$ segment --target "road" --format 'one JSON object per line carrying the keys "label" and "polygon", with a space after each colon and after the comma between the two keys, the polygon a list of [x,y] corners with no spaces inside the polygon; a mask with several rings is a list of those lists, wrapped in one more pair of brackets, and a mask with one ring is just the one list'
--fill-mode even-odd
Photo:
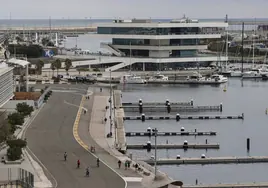
{"label": "road", "polygon": [[[83,188],[87,187],[110,188],[121,188],[125,187],[124,181],[115,173],[109,168],[102,164],[99,169],[96,166],[96,159],[79,145],[74,139],[72,129],[80,103],[82,95],[86,92],[87,88],[86,86],[69,86],[65,85],[61,87],[78,88],[76,93],[58,92],[54,92],[47,103],[43,108],[27,130],[26,135],[28,146],[31,150],[48,170],[52,176],[48,175],[55,187],[62,188]],[[89,164],[91,174],[89,178],[85,176],[85,169]],[[76,162],[79,158],[81,162],[81,169],[76,169]],[[68,159],[66,163],[63,159],[63,155],[65,151],[68,153]],[[70,105],[63,102],[66,101],[75,105]],[[57,181],[53,181],[52,175]],[[87,114],[90,115],[90,108]]]}

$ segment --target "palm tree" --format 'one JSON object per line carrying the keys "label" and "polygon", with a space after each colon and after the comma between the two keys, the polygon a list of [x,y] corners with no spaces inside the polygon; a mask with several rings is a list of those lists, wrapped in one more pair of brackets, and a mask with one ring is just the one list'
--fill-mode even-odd
{"label": "palm tree", "polygon": [[51,68],[53,72],[53,76],[51,77],[54,77],[54,72],[56,68],[55,63],[56,62],[51,62]]}
{"label": "palm tree", "polygon": [[55,67],[57,71],[57,77],[58,75],[58,71],[61,67],[61,63],[60,59],[56,59],[55,62]]}
{"label": "palm tree", "polygon": [[38,74],[42,74],[42,69],[44,65],[44,61],[40,60],[39,61],[36,65],[36,71]]}
{"label": "palm tree", "polygon": [[72,65],[72,61],[71,60],[67,58],[65,61],[65,69],[67,73],[67,76],[68,74],[69,76],[68,71],[71,67]]}

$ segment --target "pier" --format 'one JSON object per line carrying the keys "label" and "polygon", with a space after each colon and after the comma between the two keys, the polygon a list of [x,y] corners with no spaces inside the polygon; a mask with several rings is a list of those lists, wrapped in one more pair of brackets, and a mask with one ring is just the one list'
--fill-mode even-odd
{"label": "pier", "polygon": [[[219,144],[163,144],[165,145],[158,144],[157,147],[157,149],[218,149],[220,148]],[[138,150],[145,149],[155,149],[155,147],[154,145],[150,145],[146,144],[147,145],[127,145],[127,149],[134,149]],[[161,159],[160,162],[161,164]]]}
{"label": "pier", "polygon": [[[266,163],[268,162],[268,158],[267,156],[261,157],[256,157],[258,156],[254,157],[225,157],[205,158],[186,158],[174,159],[161,159],[157,160],[157,164],[160,165],[191,165],[202,164],[200,165],[209,164],[229,164],[236,163],[234,164],[249,163]],[[154,160],[145,160],[147,163],[152,165],[154,164]]]}
{"label": "pier", "polygon": [[148,120],[174,120],[178,121],[183,120],[204,120],[219,119],[217,120],[224,119],[244,119],[244,114],[236,116],[221,116],[217,115],[215,116],[211,115],[201,116],[181,115],[177,114],[176,116],[145,116],[143,113],[142,116],[126,116],[125,115],[124,120],[139,120],[143,121]]}
{"label": "pier", "polygon": [[[216,132],[187,132],[181,131],[183,132],[159,132],[158,131],[157,136],[216,136]],[[152,133],[146,132],[126,132],[125,136],[128,137],[144,137],[155,136],[155,134],[153,131]]]}
{"label": "pier", "polygon": [[169,113],[176,112],[174,113],[181,112],[191,112],[210,111],[218,111],[222,112],[222,104],[221,104],[217,106],[174,106],[170,105],[162,106],[144,106],[143,104],[139,106],[123,106],[125,112],[138,112],[142,113],[151,112],[165,112]]}
{"label": "pier", "polygon": [[133,106],[133,107],[137,106],[135,107],[139,106],[139,105],[141,101],[143,105],[146,106],[166,106],[168,101],[170,103],[170,105],[175,106],[192,106],[194,105],[194,101],[192,100],[188,102],[170,102],[169,101],[170,100],[166,100],[166,102],[142,102],[141,98],[140,101],[137,103],[133,102],[135,103],[130,102],[122,103],[122,105],[123,107],[128,106]]}
{"label": "pier", "polygon": [[115,90],[113,95],[114,99],[115,120],[116,130],[115,128],[116,144],[117,148],[120,152],[125,153],[127,149],[126,144],[127,146],[126,141],[125,133],[124,122],[123,118],[124,116],[124,111],[121,107],[121,91],[117,90]]}
{"label": "pier", "polygon": [[244,183],[236,184],[222,184],[206,185],[201,185],[203,184],[197,185],[183,185],[182,188],[267,188],[268,186],[268,182],[266,183],[254,183],[242,184]]}

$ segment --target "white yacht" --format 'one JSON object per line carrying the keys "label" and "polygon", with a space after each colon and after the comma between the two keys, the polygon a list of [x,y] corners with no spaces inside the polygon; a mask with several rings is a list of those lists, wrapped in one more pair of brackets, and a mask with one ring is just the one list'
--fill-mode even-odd
{"label": "white yacht", "polygon": [[211,76],[210,79],[212,81],[214,81],[220,83],[224,83],[228,82],[228,78],[223,76],[224,75],[215,74]]}
{"label": "white yacht", "polygon": [[242,72],[239,70],[233,70],[230,72],[230,76],[233,77],[242,77]]}
{"label": "white yacht", "polygon": [[253,69],[250,71],[244,72],[242,77],[243,79],[246,78],[244,79],[249,78],[262,78],[262,75],[267,75],[268,73],[268,71],[265,69],[261,68],[259,69]]}
{"label": "white yacht", "polygon": [[168,81],[168,77],[164,75],[160,74],[156,74],[158,75],[155,75],[151,77],[150,77],[148,81],[151,82],[159,82]]}
{"label": "white yacht", "polygon": [[120,82],[120,83],[127,84],[145,84],[146,82],[146,80],[141,78],[140,76],[136,76],[132,74],[127,74],[129,75],[125,75],[121,77]]}
{"label": "white yacht", "polygon": [[198,73],[194,73],[193,75],[188,76],[186,80],[189,81],[198,81],[196,82],[201,81],[206,79],[202,76],[202,75]]}

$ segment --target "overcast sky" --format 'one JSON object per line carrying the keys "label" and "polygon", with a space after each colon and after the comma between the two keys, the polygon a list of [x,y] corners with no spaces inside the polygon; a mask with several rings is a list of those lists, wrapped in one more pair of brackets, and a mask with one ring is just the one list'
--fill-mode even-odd
{"label": "overcast sky", "polygon": [[10,15],[12,19],[30,19],[35,18],[37,19],[42,18],[46,19],[50,16],[53,18],[83,18],[87,17],[98,18],[112,18],[116,17],[127,18],[175,18],[181,18],[185,13],[187,17],[196,18],[224,18],[226,13],[231,18],[268,18],[268,0],[6,0],[0,0],[1,6],[0,19],[9,19]]}

